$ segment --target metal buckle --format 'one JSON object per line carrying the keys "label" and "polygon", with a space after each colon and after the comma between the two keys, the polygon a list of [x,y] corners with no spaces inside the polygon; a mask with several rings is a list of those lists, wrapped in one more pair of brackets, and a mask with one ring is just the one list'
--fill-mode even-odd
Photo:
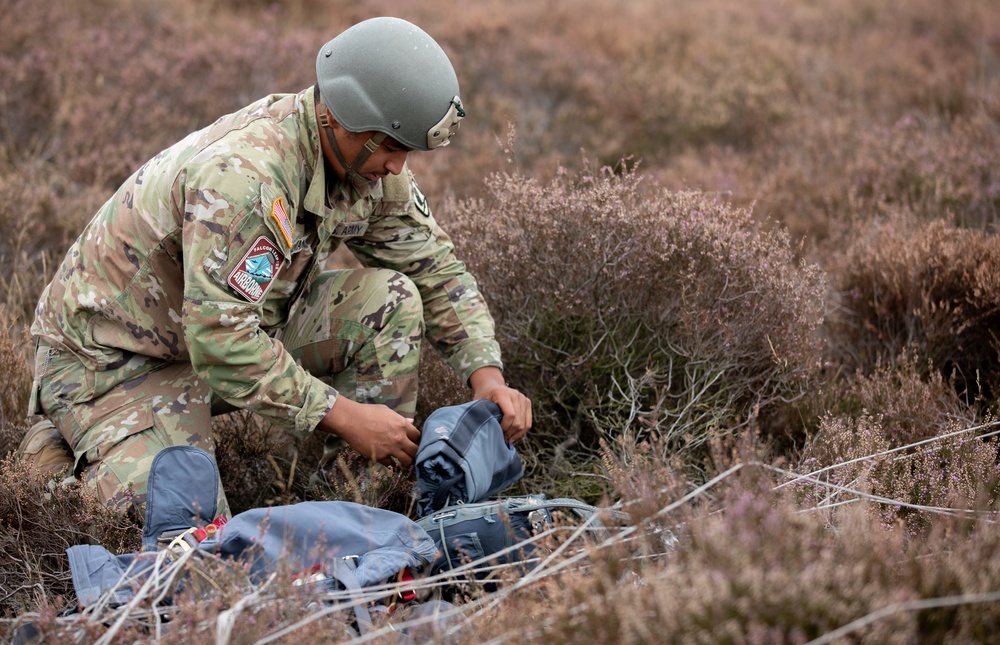
{"label": "metal buckle", "polygon": [[[169,543],[167,548],[172,551],[183,553],[193,549],[197,543],[197,540],[193,534],[197,529],[193,527],[178,535]],[[195,541],[195,545],[188,541],[188,537]]]}
{"label": "metal buckle", "polygon": [[457,511],[450,511],[446,512],[440,513],[431,517],[430,522],[432,524],[437,524],[457,516]]}
{"label": "metal buckle", "polygon": [[540,533],[544,527],[545,521],[545,512],[541,509],[536,509],[528,513],[527,519],[532,528],[535,533]]}

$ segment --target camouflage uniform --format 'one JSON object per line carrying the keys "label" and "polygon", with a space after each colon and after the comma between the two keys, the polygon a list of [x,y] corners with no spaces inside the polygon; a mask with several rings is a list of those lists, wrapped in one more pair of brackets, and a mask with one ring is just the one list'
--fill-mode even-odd
{"label": "camouflage uniform", "polygon": [[[464,381],[479,367],[501,365],[492,321],[474,280],[454,254],[451,241],[435,222],[409,170],[360,188],[329,175],[321,151],[312,87],[297,94],[269,96],[183,139],[144,164],[97,213],[71,248],[39,302],[31,332],[39,343],[32,408],[49,416],[75,452],[76,468],[106,501],[116,504],[143,501],[149,465],[157,450],[168,445],[189,444],[214,452],[210,419],[213,403],[245,408],[290,431],[309,434],[332,407],[340,391],[356,401],[384,403],[405,415],[415,412],[420,339],[425,333]],[[330,253],[343,243],[370,269],[322,271]]]}

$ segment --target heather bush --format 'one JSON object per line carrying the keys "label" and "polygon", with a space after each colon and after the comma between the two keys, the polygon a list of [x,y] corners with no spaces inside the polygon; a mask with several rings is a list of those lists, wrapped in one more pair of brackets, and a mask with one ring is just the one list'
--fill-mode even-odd
{"label": "heather bush", "polygon": [[860,127],[858,119],[847,115],[831,115],[818,124],[811,114],[788,122],[770,133],[783,142],[759,146],[742,153],[716,146],[677,156],[669,168],[656,172],[666,184],[726,191],[736,203],[757,202],[756,210],[779,219],[797,239],[804,239],[820,247],[813,254],[824,267],[829,260],[835,266],[846,246],[865,234],[866,225],[873,219],[891,217],[902,210],[925,222],[942,219],[957,227],[995,231],[1000,207],[1000,174],[991,154],[1000,141],[1000,131],[996,118],[982,112],[947,119],[910,111],[900,113],[896,119]]}
{"label": "heather bush", "polygon": [[[589,22],[575,20],[579,6],[554,4],[542,16],[547,23],[560,26],[559,33],[537,27],[539,15],[531,5],[491,2],[493,10],[451,17],[447,29],[441,29],[444,46],[461,53],[454,59],[470,109],[487,126],[471,133],[477,145],[487,147],[508,121],[515,120],[521,125],[521,145],[513,154],[539,168],[556,159],[574,155],[579,148],[600,146],[601,152],[610,153],[619,151],[607,144],[621,143],[617,138],[618,132],[601,127],[609,115],[621,112],[614,92],[621,64],[608,49],[611,40],[607,34],[595,31]],[[611,20],[615,12],[600,3],[593,3],[591,9]],[[554,138],[552,132],[564,132],[571,136]]]}
{"label": "heather bush", "polygon": [[301,438],[244,411],[214,417],[212,422],[220,477],[232,512],[237,513],[254,508],[296,503],[308,500],[341,500],[365,504],[406,514],[411,513],[413,500],[410,493],[414,482],[413,472],[397,468],[388,468],[370,461],[345,446],[325,455],[323,439],[319,432]]}
{"label": "heather bush", "polygon": [[868,373],[881,361],[891,363],[904,351],[913,350],[950,379],[967,402],[981,398],[988,404],[995,399],[998,383],[998,343],[994,331],[1000,323],[997,305],[1000,301],[1000,238],[974,230],[956,229],[940,221],[922,224],[901,216],[874,222],[853,240],[834,273],[836,291],[841,294],[839,307],[829,320],[831,354],[836,362]]}
{"label": "heather bush", "polygon": [[74,182],[44,163],[30,159],[15,165],[0,163],[0,223],[5,233],[0,239],[0,263],[9,269],[0,276],[0,301],[11,323],[30,325],[39,295],[72,241],[78,234],[82,219],[99,206],[107,197],[92,187]]}
{"label": "heather bush", "polygon": [[[630,155],[641,145],[650,170],[669,186],[724,191],[740,204],[757,202],[757,210],[785,224],[797,239],[832,240],[815,256],[820,263],[837,254],[853,222],[904,204],[925,219],[945,217],[965,227],[995,226],[997,170],[991,159],[996,140],[1000,71],[995,8],[977,0],[946,6],[924,0],[901,7],[861,1],[818,7],[796,2],[693,5],[673,16],[662,30],[658,52],[629,67],[650,70],[634,95],[640,101],[670,85],[687,87],[689,95],[708,97],[719,85],[728,84],[731,96],[756,100],[727,126],[693,149],[676,132],[699,120],[687,112],[666,110],[651,131],[666,134],[653,140],[646,130],[631,133]],[[725,61],[713,75],[699,76],[714,60]],[[641,114],[655,113],[658,106],[643,102]],[[741,134],[731,126],[751,120]],[[717,108],[706,115],[726,114]]]}
{"label": "heather bush", "polygon": [[[872,524],[879,508],[865,500],[845,505],[780,489],[791,475],[754,460],[754,451],[746,447],[718,465],[728,469],[706,487],[694,488],[674,471],[637,502],[626,504],[644,527],[594,555],[587,573],[572,571],[507,600],[508,612],[483,624],[483,636],[504,639],[516,635],[519,642],[571,643],[584,639],[603,642],[684,643],[745,643],[866,642],[879,643],[952,642],[989,643],[998,620],[995,586],[998,571],[992,562],[997,543],[994,512],[984,512],[984,496],[977,499],[971,514],[946,515],[924,510],[930,529],[916,536],[898,523]],[[662,541],[662,527],[671,527],[673,542]],[[994,488],[998,480],[994,472],[982,478]],[[649,506],[649,494],[662,496]],[[649,470],[638,475],[648,480]]]}
{"label": "heather bush", "polygon": [[870,375],[859,372],[844,381],[833,409],[855,417],[867,413],[881,418],[886,437],[892,447],[902,446],[936,436],[949,422],[968,426],[975,425],[981,421],[979,411],[974,403],[961,398],[954,388],[933,365],[908,352],[899,356],[892,364],[888,362],[877,364]]}
{"label": "heather bush", "polygon": [[[21,617],[21,622],[30,620],[42,633],[44,642],[86,642],[131,643],[148,641],[169,644],[188,643],[208,637],[220,643],[258,642],[269,637],[278,642],[289,642],[288,636],[319,642],[344,642],[353,635],[347,626],[351,615],[349,610],[319,612],[315,590],[307,585],[297,584],[293,578],[294,573],[282,567],[271,577],[255,584],[248,577],[246,563],[206,556],[180,559],[164,568],[170,575],[145,577],[132,588],[136,595],[134,606],[94,605],[84,612],[55,612],[61,605],[51,602],[43,603],[37,612]],[[376,625],[385,621],[384,615],[375,614]]]}
{"label": "heather bush", "polygon": [[51,151],[53,135],[52,131],[59,105],[57,94],[59,69],[56,52],[50,48],[36,46],[47,41],[49,7],[42,3],[25,0],[8,0],[5,4],[0,26],[6,36],[0,47],[0,75],[4,80],[5,90],[0,96],[0,161],[9,162],[22,157]]}
{"label": "heather bush", "polygon": [[670,452],[687,452],[717,434],[730,432],[785,401],[798,398],[817,368],[819,347],[815,332],[822,319],[824,281],[817,268],[796,263],[786,234],[754,225],[750,211],[734,208],[707,194],[668,192],[644,186],[635,170],[603,170],[564,173],[546,185],[516,174],[495,175],[488,181],[489,197],[454,205],[450,229],[493,306],[509,381],[524,389],[535,401],[536,441],[554,443],[579,440],[586,449],[595,450],[598,437],[626,436],[634,443],[654,436]]}
{"label": "heather bush", "polygon": [[934,528],[919,540],[880,523],[865,503],[811,509],[795,494],[774,490],[779,481],[765,466],[744,462],[741,468],[686,503],[679,495],[670,506],[683,510],[682,520],[673,525],[677,542],[660,550],[658,556],[628,557],[628,546],[597,553],[586,574],[575,570],[513,598],[483,626],[484,635],[499,641],[570,643],[583,639],[600,642],[671,643],[804,643],[808,641],[878,643],[945,642],[990,643],[999,615],[995,601],[995,567],[986,566],[998,545],[993,513],[972,517],[935,516]]}
{"label": "heather bush", "polygon": [[0,511],[0,615],[13,615],[33,609],[39,603],[55,603],[61,596],[67,603],[73,596],[65,549],[76,544],[98,543],[117,553],[129,553],[140,549],[141,530],[127,516],[114,513],[106,507],[90,492],[78,485],[60,485],[59,478],[48,479],[27,468],[8,454],[0,463]]}
{"label": "heather bush", "polygon": [[[221,24],[199,24],[195,19],[179,20],[176,14],[152,6],[141,12],[116,4],[100,22],[82,21],[74,39],[74,56],[65,62],[69,74],[62,99],[68,111],[60,125],[63,132],[62,152],[70,162],[69,169],[75,179],[100,184],[112,190],[151,156],[193,130],[208,125],[218,117],[269,93],[297,91],[313,83],[312,58],[322,42],[314,32],[288,33],[235,15],[223,18]],[[74,127],[77,114],[98,114],[102,117],[83,129]],[[211,37],[212,30],[230,29],[241,34],[230,41]],[[148,88],[149,79],[156,79],[155,92]],[[267,56],[259,55],[266,46]]]}
{"label": "heather bush", "polygon": [[[212,429],[216,437],[216,456],[222,485],[227,495],[227,500],[234,513],[256,507],[300,501],[301,486],[298,453],[304,442],[246,412],[241,411],[213,417]],[[307,467],[307,460],[303,459],[302,468]]]}
{"label": "heather bush", "polygon": [[906,114],[893,124],[879,127],[861,133],[857,142],[858,152],[845,167],[848,184],[845,205],[850,212],[862,216],[901,210],[912,213],[924,221],[943,219],[959,227],[996,231],[1000,214],[1000,173],[990,152],[1000,144],[1000,125],[996,118],[977,112],[971,116],[944,120]]}
{"label": "heather bush", "polygon": [[785,37],[759,27],[760,11],[732,5],[721,11],[709,5],[692,8],[682,19],[668,21],[636,47],[622,66],[625,79],[619,100],[630,110],[627,121],[633,137],[620,142],[629,146],[622,153],[648,155],[661,161],[666,153],[689,147],[710,144],[747,148],[761,137],[771,136],[773,128],[790,116],[794,98],[793,86],[798,80],[788,51],[792,46]]}
{"label": "heather bush", "polygon": [[[424,191],[483,285],[500,326],[509,380],[536,400],[536,426],[520,449],[529,473],[516,491],[620,499],[637,521],[626,543],[470,612],[477,630],[471,641],[802,642],[864,618],[838,642],[993,642],[997,627],[996,447],[992,423],[998,389],[995,288],[1000,124],[1000,4],[991,0],[806,3],[791,0],[655,3],[481,1],[456,10],[438,1],[215,0],[204,2],[5,0],[0,16],[0,267],[0,457],[16,446],[25,429],[32,350],[27,331],[37,297],[71,240],[120,180],[153,154],[195,128],[270,92],[296,91],[311,83],[314,50],[333,32],[375,14],[407,17],[436,35],[455,63],[470,116],[450,149],[409,158]],[[73,601],[63,551],[69,544],[96,540],[121,551],[134,548],[138,529],[74,488],[58,488],[8,462],[0,468],[3,558],[0,612],[38,611],[51,625]],[[324,470],[326,485],[316,485],[319,438],[294,438],[240,414],[215,418],[221,474],[235,509],[318,498],[348,499],[405,510],[409,480],[400,473],[346,460]],[[222,601],[183,598],[172,615],[175,639],[257,640],[311,612],[289,586],[265,602],[222,571],[232,588]],[[470,390],[426,347],[418,417],[466,398]],[[334,619],[287,631],[283,639],[347,639]],[[773,491],[791,476],[763,475],[784,459],[817,478]],[[115,636],[121,643],[150,637],[150,632],[127,627]],[[743,469],[706,490],[698,484],[741,464]],[[518,145],[494,152],[513,122]],[[580,149],[615,169],[590,171]],[[219,614],[242,602],[227,633]],[[107,627],[95,623],[82,640],[97,640]],[[733,440],[735,431],[758,442],[752,450]],[[81,637],[80,631],[55,631],[52,641]],[[813,262],[830,278],[829,295]]]}
{"label": "heather bush", "polygon": [[415,421],[419,428],[425,418],[434,410],[440,407],[460,404],[468,400],[471,391],[466,384],[462,383],[459,378],[437,351],[427,343],[423,343],[421,350],[418,407]]}
{"label": "heather bush", "polygon": [[26,409],[32,381],[32,364],[29,353],[19,340],[27,336],[27,330],[17,328],[17,324],[8,319],[5,310],[0,309],[0,374],[4,374],[4,387],[0,388],[0,458],[17,447],[28,426]]}
{"label": "heather bush", "polygon": [[821,473],[823,479],[850,490],[832,491],[819,486],[806,496],[807,503],[827,505],[854,498],[853,490],[897,501],[872,506],[888,527],[900,519],[910,532],[927,529],[930,516],[914,510],[917,506],[970,509],[980,504],[979,496],[996,485],[998,444],[989,434],[995,424],[990,417],[982,418],[977,405],[960,399],[953,386],[933,366],[911,353],[903,353],[893,364],[879,363],[871,374],[857,373],[840,386],[833,407],[825,411],[812,438],[800,455],[799,470]]}
{"label": "heather bush", "polygon": [[923,508],[961,514],[976,509],[984,492],[992,501],[1000,475],[997,464],[998,442],[986,430],[995,429],[996,422],[975,426],[963,426],[952,420],[941,428],[925,429],[928,439],[903,444],[889,440],[896,428],[879,416],[865,411],[857,417],[828,417],[823,420],[815,441],[804,453],[802,468],[841,488],[832,490],[823,485],[807,488],[804,502],[822,507],[859,499],[857,494],[878,496],[882,503],[870,507],[888,528],[900,521],[912,533],[928,529],[934,516],[922,512]]}

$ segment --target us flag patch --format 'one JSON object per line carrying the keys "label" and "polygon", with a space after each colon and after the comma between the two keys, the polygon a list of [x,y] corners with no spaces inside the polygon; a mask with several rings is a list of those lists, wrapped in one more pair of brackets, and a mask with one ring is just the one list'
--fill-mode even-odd
{"label": "us flag patch", "polygon": [[262,298],[278,273],[284,262],[284,257],[276,244],[266,237],[262,235],[255,241],[236,267],[229,276],[227,282],[235,291],[253,303],[258,303]]}
{"label": "us flag patch", "polygon": [[276,220],[289,248],[293,247],[292,237],[293,233],[289,219],[283,205],[282,198],[279,197],[273,201],[271,216]]}

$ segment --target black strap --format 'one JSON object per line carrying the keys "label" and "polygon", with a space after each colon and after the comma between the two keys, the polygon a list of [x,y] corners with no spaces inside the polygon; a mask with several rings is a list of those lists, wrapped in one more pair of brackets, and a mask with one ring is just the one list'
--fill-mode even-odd
{"label": "black strap", "polygon": [[438,510],[445,506],[453,488],[466,477],[463,472],[443,482],[436,490],[432,501],[432,510]]}

